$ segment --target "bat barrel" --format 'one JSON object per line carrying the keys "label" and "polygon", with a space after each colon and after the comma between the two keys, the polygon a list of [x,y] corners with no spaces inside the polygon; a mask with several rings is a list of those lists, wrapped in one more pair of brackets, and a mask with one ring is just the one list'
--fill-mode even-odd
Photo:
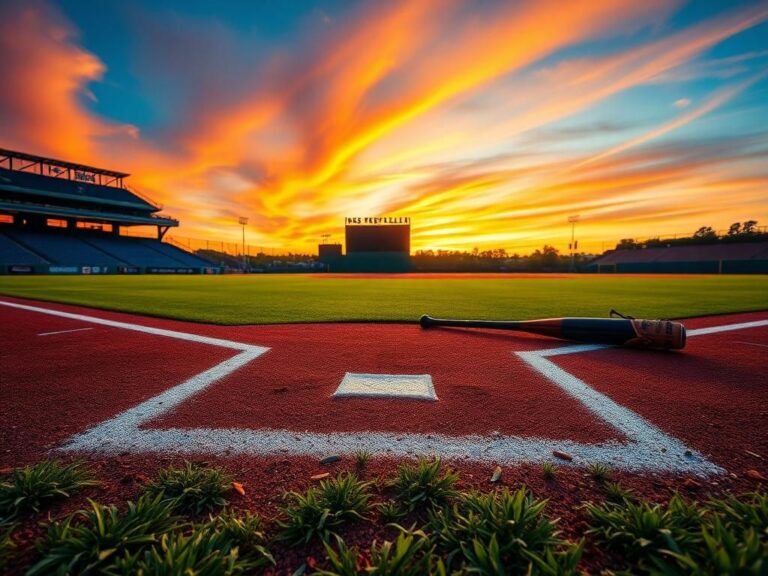
{"label": "bat barrel", "polygon": [[685,327],[680,323],[666,320],[648,320],[605,318],[563,318],[523,321],[499,321],[440,319],[425,315],[420,318],[421,328],[441,327],[486,328],[529,332],[573,341],[654,349],[680,349],[684,347],[686,339]]}

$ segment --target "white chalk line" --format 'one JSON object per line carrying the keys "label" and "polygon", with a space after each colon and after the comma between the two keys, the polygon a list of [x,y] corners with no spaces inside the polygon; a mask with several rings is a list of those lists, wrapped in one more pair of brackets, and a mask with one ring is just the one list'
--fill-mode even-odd
{"label": "white chalk line", "polygon": [[768,345],[759,343],[741,341],[737,341],[734,343],[741,344],[754,346],[768,348]]}
{"label": "white chalk line", "polygon": [[[550,356],[580,353],[609,348],[601,345],[578,345],[516,354],[532,368],[582,404],[598,418],[610,424],[628,438],[629,442],[608,441],[596,444],[518,436],[449,436],[438,434],[401,434],[374,432],[344,433],[323,433],[265,429],[260,430],[208,428],[178,429],[144,429],[140,427],[165,414],[188,399],[266,352],[268,348],[236,342],[138,325],[0,301],[2,305],[130,330],[241,350],[239,354],[69,439],[59,450],[110,453],[122,452],[170,452],[180,454],[210,453],[224,455],[237,454],[250,455],[283,454],[319,456],[330,453],[351,454],[359,450],[366,450],[374,454],[397,456],[435,455],[445,458],[506,463],[539,462],[553,460],[552,450],[568,451],[574,458],[570,465],[601,463],[628,470],[686,472],[701,475],[723,473],[722,469],[625,407],[621,406],[546,358]],[[687,336],[694,336],[764,326],[768,325],[768,320],[689,330]]]}
{"label": "white chalk line", "polygon": [[96,317],[70,313],[51,309],[25,305],[0,300],[0,305],[30,311],[37,312],[84,322],[161,336],[238,350],[253,350],[258,349],[265,352],[268,348],[222,339],[140,325],[109,320]]}
{"label": "white chalk line", "polygon": [[64,330],[51,332],[41,333],[37,335],[39,336],[46,336],[62,334],[74,332],[78,332],[91,330],[94,329],[89,327],[87,328],[83,328]]}
{"label": "white chalk line", "polygon": [[768,326],[768,320],[761,320],[735,324],[715,326],[696,329],[687,331],[687,336],[696,336],[705,335],[741,329],[745,329]]}

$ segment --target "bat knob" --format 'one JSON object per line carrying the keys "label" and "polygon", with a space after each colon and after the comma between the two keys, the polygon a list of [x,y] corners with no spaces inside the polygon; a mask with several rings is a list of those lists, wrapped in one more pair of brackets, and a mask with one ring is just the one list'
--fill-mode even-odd
{"label": "bat knob", "polygon": [[425,329],[430,327],[433,326],[433,320],[430,316],[425,314],[426,315],[422,315],[419,321],[421,327]]}

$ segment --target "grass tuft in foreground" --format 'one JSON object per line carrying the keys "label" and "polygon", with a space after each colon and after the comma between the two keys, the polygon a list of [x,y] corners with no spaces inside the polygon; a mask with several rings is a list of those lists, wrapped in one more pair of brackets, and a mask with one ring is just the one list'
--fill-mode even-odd
{"label": "grass tuft in foreground", "polygon": [[77,462],[66,464],[57,460],[48,460],[37,464],[15,469],[8,478],[0,482],[0,518],[8,519],[32,512],[37,512],[55,501],[67,498],[81,489],[99,484],[92,477],[89,471],[81,463]]}
{"label": "grass tuft in foreground", "polygon": [[283,518],[277,521],[280,530],[276,539],[292,544],[306,544],[315,539],[326,541],[333,532],[343,525],[358,520],[363,520],[370,507],[369,483],[360,481],[355,474],[342,472],[335,478],[321,481],[319,487],[310,487],[305,493],[291,492],[286,495],[290,502],[282,510]]}
{"label": "grass tuft in foreground", "polygon": [[268,542],[261,517],[254,513],[247,511],[239,515],[230,511],[217,516],[211,516],[205,528],[210,532],[219,534],[230,541],[239,548],[241,556],[248,559],[255,567],[264,566],[275,563],[273,556],[267,547]]}
{"label": "grass tuft in foreground", "polygon": [[625,500],[633,500],[635,497],[633,491],[625,488],[618,482],[606,482],[604,485],[607,498],[615,502],[622,502]]}
{"label": "grass tuft in foreground", "polygon": [[587,531],[594,539],[612,550],[626,554],[629,560],[640,560],[645,557],[657,556],[662,550],[668,549],[679,552],[700,543],[700,535],[696,534],[696,528],[701,524],[703,512],[697,504],[689,504],[676,494],[667,505],[649,503],[644,501],[636,503],[628,500],[586,506],[586,512],[592,527]]}
{"label": "grass tuft in foreground", "polygon": [[[611,482],[603,483],[607,500],[598,504],[584,503],[584,522],[577,525],[596,557],[582,559],[584,540],[565,540],[557,529],[557,521],[546,515],[547,501],[535,498],[527,489],[458,493],[454,487],[456,476],[441,472],[438,460],[400,466],[389,487],[399,483],[407,488],[395,493],[413,496],[371,504],[371,483],[359,480],[354,474],[343,473],[301,493],[286,493],[287,502],[279,519],[265,527],[260,515],[229,510],[206,518],[179,516],[183,494],[171,499],[162,489],[155,494],[146,492],[135,502],[120,507],[90,502],[90,508],[47,523],[45,535],[37,541],[37,558],[26,574],[30,576],[53,574],[233,575],[292,570],[297,566],[279,565],[269,548],[274,539],[294,547],[321,540],[326,552],[319,558],[308,559],[302,568],[325,576],[392,575],[462,576],[472,574],[576,575],[594,567],[593,559],[608,573],[675,575],[690,574],[768,574],[768,495],[757,493],[691,503],[676,495],[667,504],[652,503]],[[399,534],[382,542],[359,539],[368,531],[351,532],[359,546],[348,546],[336,531],[366,518],[374,505],[379,511],[376,521],[408,515],[407,502],[416,502],[411,529],[389,523]],[[0,522],[0,572],[17,569],[30,555],[14,543],[15,521]],[[25,540],[21,530],[15,539]]]}
{"label": "grass tuft in foreground", "polygon": [[28,576],[43,575],[54,573],[64,574],[97,573],[117,559],[138,554],[159,540],[161,536],[180,525],[181,519],[173,515],[175,501],[164,500],[161,493],[153,497],[146,493],[134,503],[129,502],[127,511],[121,514],[115,506],[107,506],[91,501],[91,510],[81,510],[72,514],[62,521],[49,524],[47,534],[38,542],[38,549],[42,557],[28,572]]}
{"label": "grass tuft in foreground", "polygon": [[622,502],[609,502],[599,505],[588,505],[586,509],[591,526],[587,532],[601,546],[623,557],[636,573],[661,574],[761,574],[768,572],[768,497],[763,494],[752,494],[738,499],[732,496],[724,500],[712,500],[704,504],[688,503],[676,494],[667,505],[633,502],[625,498]]}
{"label": "grass tuft in foreground", "polygon": [[370,452],[364,450],[360,450],[355,453],[355,466],[358,471],[362,471],[366,466],[369,461],[371,456]]}
{"label": "grass tuft in foreground", "polygon": [[210,512],[227,505],[226,494],[232,490],[232,476],[221,468],[215,467],[207,467],[187,462],[181,467],[169,467],[160,471],[156,480],[145,487],[145,492],[153,496],[163,494],[164,498],[175,502],[179,510],[199,514],[206,511]]}
{"label": "grass tuft in foreground", "polygon": [[441,472],[441,460],[436,458],[431,460],[421,459],[415,464],[406,463],[399,466],[396,477],[388,484],[394,493],[395,499],[403,510],[410,512],[417,510],[426,510],[442,506],[458,494],[454,486],[459,477],[457,473],[449,470]]}
{"label": "grass tuft in foreground", "polygon": [[611,468],[603,464],[597,463],[592,463],[587,467],[587,471],[592,478],[597,481],[601,483],[609,481],[612,477],[612,473]]}
{"label": "grass tuft in foreground", "polygon": [[391,500],[386,501],[378,504],[376,507],[382,520],[386,523],[396,522],[407,514],[407,510],[404,510],[400,504]]}
{"label": "grass tuft in foreground", "polygon": [[551,568],[558,573],[567,573],[577,565],[581,555],[581,545],[574,546],[559,537],[555,524],[544,515],[547,500],[536,500],[524,487],[512,492],[506,489],[498,492],[486,493],[471,492],[460,496],[453,506],[430,511],[428,525],[440,551],[445,554],[446,564],[449,569],[467,566],[473,571],[484,574],[515,573],[524,573]]}
{"label": "grass tuft in foreground", "polygon": [[5,571],[6,568],[11,565],[12,560],[17,549],[16,545],[12,538],[13,531],[16,526],[11,524],[5,525],[0,524],[0,573]]}
{"label": "grass tuft in foreground", "polygon": [[706,506],[714,513],[720,516],[727,527],[736,527],[753,528],[764,533],[768,538],[768,493],[750,493],[738,498],[732,495],[723,500],[711,499]]}
{"label": "grass tuft in foreground", "polygon": [[211,576],[235,576],[243,574],[252,574],[258,568],[263,567],[268,563],[264,558],[258,559],[243,553],[234,541],[224,533],[209,529],[205,524],[194,528],[191,533],[175,532],[163,534],[157,544],[139,554],[127,555],[116,560],[110,572],[121,574],[134,574],[160,576],[192,575]]}
{"label": "grass tuft in foreground", "polygon": [[400,532],[394,541],[385,541],[379,545],[374,541],[366,554],[362,553],[356,548],[349,548],[342,539],[337,536],[335,550],[328,544],[324,543],[330,569],[315,572],[315,576],[354,576],[362,574],[381,576],[429,576],[446,574],[443,562],[434,553],[435,548],[427,534],[420,530],[407,530],[398,526]]}

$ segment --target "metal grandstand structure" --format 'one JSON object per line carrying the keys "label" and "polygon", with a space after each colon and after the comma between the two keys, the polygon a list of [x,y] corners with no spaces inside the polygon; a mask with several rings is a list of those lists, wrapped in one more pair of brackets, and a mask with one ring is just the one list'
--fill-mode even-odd
{"label": "metal grandstand structure", "polygon": [[[0,148],[0,191],[4,192],[0,202],[0,210],[20,214],[25,212],[33,214],[49,215],[65,219],[79,219],[118,226],[129,226],[144,225],[157,226],[159,240],[172,227],[178,226],[178,220],[157,214],[164,207],[149,197],[126,185],[124,181],[131,174]],[[83,204],[92,204],[86,208]]]}
{"label": "metal grandstand structure", "polygon": [[0,149],[0,168],[6,168],[10,170],[25,171],[47,176],[82,182],[87,182],[104,186],[123,187],[123,179],[131,174],[97,168],[81,164],[54,159],[6,149]]}
{"label": "metal grandstand structure", "polygon": [[[211,270],[210,263],[177,247],[162,241],[168,230],[179,225],[178,220],[159,213],[162,206],[125,185],[126,173],[0,148],[0,273],[136,273],[196,273]],[[125,229],[136,227],[156,227],[156,239],[129,238],[120,233]]]}

